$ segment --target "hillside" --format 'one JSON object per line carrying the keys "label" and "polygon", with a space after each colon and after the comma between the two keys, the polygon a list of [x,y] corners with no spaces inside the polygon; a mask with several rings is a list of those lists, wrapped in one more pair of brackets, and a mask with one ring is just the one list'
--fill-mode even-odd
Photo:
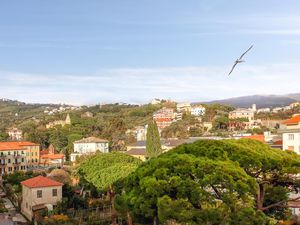
{"label": "hillside", "polygon": [[243,107],[247,108],[252,106],[252,104],[256,104],[258,108],[262,108],[269,107],[273,108],[274,107],[286,106],[296,101],[300,101],[300,94],[291,94],[289,95],[259,95],[247,96],[231,98],[219,100],[216,100],[208,102],[204,102],[204,103],[209,104],[221,104],[230,105],[236,107]]}

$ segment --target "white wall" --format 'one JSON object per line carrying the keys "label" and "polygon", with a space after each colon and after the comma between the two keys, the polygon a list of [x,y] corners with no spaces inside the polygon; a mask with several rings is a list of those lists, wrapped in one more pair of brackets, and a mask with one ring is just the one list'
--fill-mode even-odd
{"label": "white wall", "polygon": [[[291,132],[289,133],[283,133],[282,138],[283,136],[283,150],[288,150],[289,146],[293,146],[294,147],[294,151],[298,154],[300,154],[300,133]],[[294,135],[294,140],[290,140],[289,135]]]}

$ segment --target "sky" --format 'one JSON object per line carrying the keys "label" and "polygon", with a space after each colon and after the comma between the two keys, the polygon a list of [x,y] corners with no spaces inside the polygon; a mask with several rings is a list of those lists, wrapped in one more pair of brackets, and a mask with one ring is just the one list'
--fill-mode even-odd
{"label": "sky", "polygon": [[[46,1],[36,0],[0,0],[0,98],[16,99],[24,102],[80,104],[91,104],[117,102],[138,103],[145,103],[154,98],[172,99],[180,102],[187,101],[205,101],[239,96],[259,94],[283,94],[299,92],[300,70],[300,1],[296,0],[186,0],[51,0]],[[245,57],[245,63],[239,64],[229,77],[228,74],[234,61],[253,43],[253,48]]]}

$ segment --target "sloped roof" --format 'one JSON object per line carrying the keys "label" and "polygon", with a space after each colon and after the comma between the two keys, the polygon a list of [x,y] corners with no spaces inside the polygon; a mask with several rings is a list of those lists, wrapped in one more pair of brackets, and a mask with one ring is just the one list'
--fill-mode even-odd
{"label": "sloped roof", "polygon": [[287,120],[283,121],[283,124],[288,124],[286,125],[294,124],[298,124],[300,121],[300,115],[297,115]]}
{"label": "sloped roof", "polygon": [[46,177],[40,176],[36,176],[38,177],[31,178],[21,182],[21,184],[27,187],[32,188],[40,188],[44,187],[59,186],[63,186],[63,184],[59,182],[53,180]]}
{"label": "sloped roof", "polygon": [[42,156],[41,154],[41,159],[62,159],[66,156],[63,154],[43,154]]}
{"label": "sloped roof", "polygon": [[15,150],[26,150],[26,149],[18,144],[16,143],[18,142],[0,142],[0,151]]}
{"label": "sloped roof", "polygon": [[132,149],[126,152],[125,154],[132,155],[146,155],[146,150],[142,148],[134,148],[136,149]]}
{"label": "sloped roof", "polygon": [[249,136],[245,136],[241,138],[248,139],[257,140],[258,141],[265,142],[265,140],[264,135],[253,135]]}
{"label": "sloped roof", "polygon": [[80,140],[73,142],[76,143],[104,143],[108,142],[108,140],[94,137],[87,137],[89,138],[84,138]]}

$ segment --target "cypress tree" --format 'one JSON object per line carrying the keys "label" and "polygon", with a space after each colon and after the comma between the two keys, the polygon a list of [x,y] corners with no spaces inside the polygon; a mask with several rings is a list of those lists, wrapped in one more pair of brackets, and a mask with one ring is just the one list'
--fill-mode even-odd
{"label": "cypress tree", "polygon": [[160,137],[157,125],[156,125],[155,121],[151,121],[148,125],[147,131],[146,148],[146,157],[149,158],[156,157],[162,153],[162,150],[160,141]]}

